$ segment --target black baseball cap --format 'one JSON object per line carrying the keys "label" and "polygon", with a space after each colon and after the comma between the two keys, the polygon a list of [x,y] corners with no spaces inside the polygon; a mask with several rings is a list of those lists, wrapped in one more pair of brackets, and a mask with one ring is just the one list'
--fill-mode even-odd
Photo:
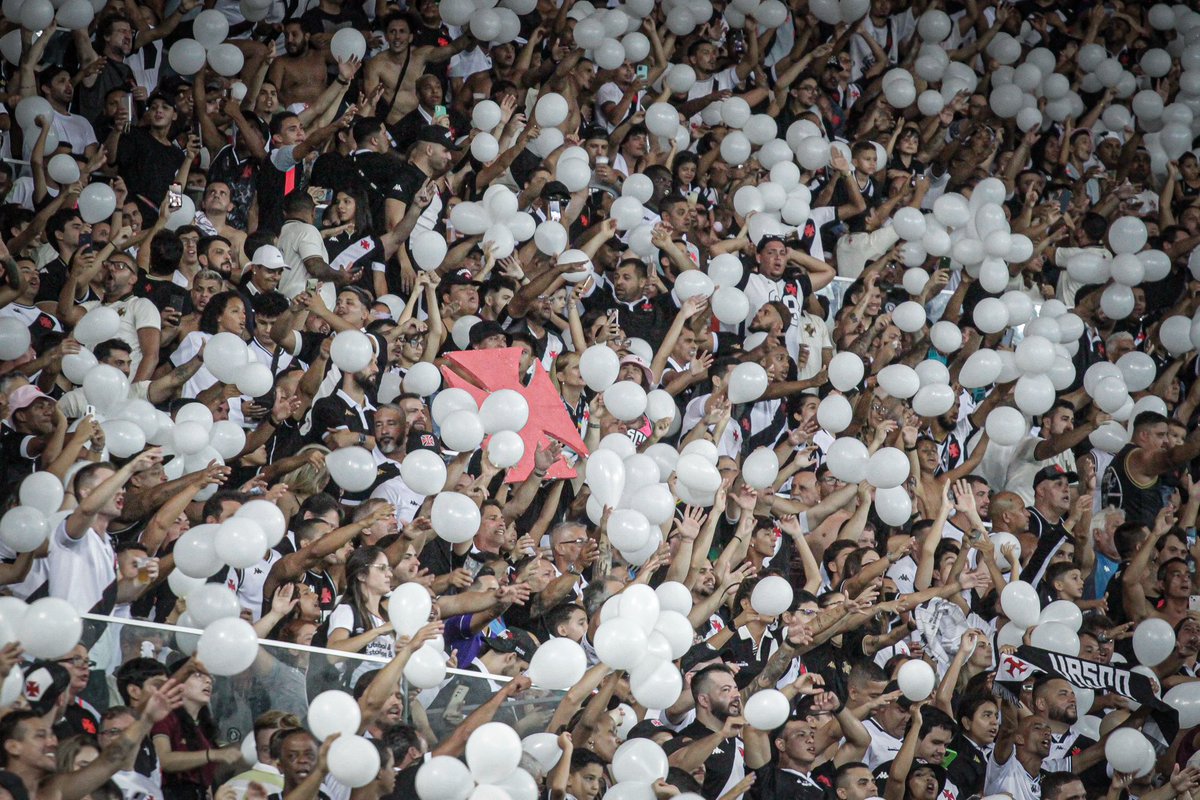
{"label": "black baseball cap", "polygon": [[567,187],[561,181],[553,180],[546,183],[543,187],[540,195],[542,199],[550,200],[556,198],[570,200],[571,194]]}
{"label": "black baseball cap", "polygon": [[66,668],[57,662],[38,659],[27,667],[22,688],[22,696],[34,712],[43,715],[52,711],[59,697],[68,689],[70,682],[70,675]]}
{"label": "black baseball cap", "polygon": [[439,289],[444,289],[455,286],[463,286],[470,285],[478,287],[483,286],[483,283],[475,279],[470,271],[463,269],[451,273],[443,277],[439,285]]}
{"label": "black baseball cap", "polygon": [[506,342],[511,343],[511,336],[496,322],[492,320],[481,320],[473,325],[470,329],[469,334],[469,341],[472,346],[477,345],[485,339],[497,335],[505,336]]}
{"label": "black baseball cap", "polygon": [[1033,487],[1036,488],[1042,481],[1064,478],[1070,483],[1077,481],[1079,476],[1076,472],[1070,472],[1064,469],[1061,465],[1053,464],[1042,468],[1036,474],[1033,480]]}
{"label": "black baseball cap", "polygon": [[449,149],[454,150],[458,149],[454,139],[450,131],[445,127],[438,125],[426,125],[421,128],[416,137],[416,141],[433,143],[442,145]]}
{"label": "black baseball cap", "polygon": [[484,641],[491,650],[501,653],[515,653],[526,662],[530,661],[537,647],[536,643],[531,634],[521,629],[515,628],[509,628],[500,635],[489,637],[485,637]]}

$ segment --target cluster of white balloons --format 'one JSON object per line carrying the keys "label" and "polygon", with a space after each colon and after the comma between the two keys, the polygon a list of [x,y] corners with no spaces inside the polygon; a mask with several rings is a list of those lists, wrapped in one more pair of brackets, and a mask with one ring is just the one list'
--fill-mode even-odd
{"label": "cluster of white balloons", "polygon": [[[104,2],[84,0],[4,0],[2,7],[2,13],[5,19],[16,22],[25,30],[31,32],[41,32],[55,20],[59,30],[85,30],[92,22],[95,14],[105,6]],[[21,30],[17,29],[0,38],[0,51],[9,62],[15,65],[19,64],[21,53]]]}
{"label": "cluster of white balloons", "polygon": [[668,581],[654,589],[642,584],[629,585],[624,591],[605,602],[601,610],[601,620],[593,644],[600,661],[614,669],[628,672],[633,696],[645,707],[655,709],[669,708],[677,699],[683,687],[682,676],[673,662],[683,656],[693,645],[693,628],[687,617],[692,605],[690,593],[680,582]]}
{"label": "cluster of white balloons", "polygon": [[[518,243],[524,242],[534,237],[536,225],[532,216],[527,212],[518,211],[518,198],[508,187],[497,184],[488,188],[479,202],[465,202],[457,204],[450,212],[450,221],[456,230],[468,235],[482,235],[482,244],[490,244],[492,256],[497,259],[506,258],[512,254]],[[418,266],[425,270],[437,269],[445,255],[446,248],[444,239],[439,245],[432,240],[442,238],[440,234],[432,233],[426,236],[414,237],[414,246],[420,246],[422,255],[418,259]]]}
{"label": "cluster of white balloons", "polygon": [[[432,602],[429,592],[424,586],[414,583],[405,583],[393,590],[387,597],[387,609],[390,620],[397,636],[412,636],[430,621]],[[404,668],[405,679],[418,689],[429,689],[445,681],[447,656],[444,650],[444,638],[437,634],[411,654]]]}
{"label": "cluster of white balloons", "polygon": [[[1020,56],[1020,46],[1010,36],[1002,39],[998,36],[989,44],[988,53],[1003,64],[993,74],[993,88],[989,98],[990,109],[1003,119],[1015,119],[1019,129],[1026,132],[1042,127],[1047,117],[1049,121],[1060,122],[1083,113],[1085,106],[1081,96],[1071,88],[1071,81],[1067,76],[1054,71],[1057,61],[1053,52],[1045,47],[1033,48],[1019,65],[1012,66]],[[1134,82],[1133,76],[1125,72],[1118,62],[1110,58],[1102,70],[1106,87],[1114,77],[1113,88],[1120,82],[1122,90]],[[1084,78],[1085,91],[1097,91],[1086,87],[1090,78]],[[1038,105],[1044,101],[1044,112]],[[1103,47],[1096,46],[1103,56]],[[1115,74],[1111,68],[1114,64],[1116,68]]]}
{"label": "cluster of white balloons", "polygon": [[513,728],[499,722],[488,722],[476,729],[468,739],[465,751],[466,763],[454,756],[433,756],[423,763],[417,773],[415,786],[419,800],[536,800],[539,788],[531,774],[518,766],[525,751],[538,760],[548,772],[562,755],[555,736],[548,733],[532,734],[523,742]]}
{"label": "cluster of white balloons", "polygon": [[362,723],[361,709],[351,695],[339,690],[328,690],[316,696],[310,705],[307,717],[308,726],[313,735],[322,742],[336,733],[338,737],[329,748],[328,763],[330,775],[350,788],[358,788],[366,785],[377,777],[381,764],[378,752],[371,742],[357,733]]}
{"label": "cluster of white balloons", "polygon": [[229,20],[220,10],[210,9],[201,12],[193,21],[193,38],[180,39],[172,45],[168,52],[168,62],[179,75],[188,76],[196,74],[207,64],[217,74],[229,78],[240,72],[244,65],[244,56],[236,45],[225,41],[229,34]]}
{"label": "cluster of white balloons", "polygon": [[448,25],[469,29],[471,35],[480,41],[495,44],[502,44],[513,42],[520,34],[520,16],[532,12],[536,7],[536,0],[502,0],[499,4],[482,0],[448,0],[444,8],[439,6],[442,20]]}

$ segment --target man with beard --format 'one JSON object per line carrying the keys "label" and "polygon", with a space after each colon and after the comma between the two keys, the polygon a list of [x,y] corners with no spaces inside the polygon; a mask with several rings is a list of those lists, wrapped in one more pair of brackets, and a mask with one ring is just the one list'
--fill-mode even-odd
{"label": "man with beard", "polygon": [[[91,123],[81,115],[71,114],[69,110],[74,94],[74,88],[71,72],[64,67],[51,65],[41,72],[38,77],[38,89],[50,104],[53,110],[51,122],[51,129],[58,137],[59,142],[69,144],[74,155],[82,155],[89,159],[94,156],[98,147],[98,142]],[[26,151],[30,151],[35,137],[26,136]]]}
{"label": "man with beard", "polygon": [[[692,676],[691,690],[697,718],[665,746],[670,765],[691,772],[704,765],[703,796],[715,798],[723,796],[744,778],[748,766],[753,770],[763,766],[770,757],[770,753],[747,752],[741,734],[745,721],[742,717],[742,699],[732,670],[723,664],[713,664]],[[746,758],[754,759],[749,765]]]}
{"label": "man with beard", "polygon": [[[93,124],[103,113],[105,96],[113,89],[120,87],[127,88],[136,84],[133,72],[125,60],[132,52],[134,37],[133,26],[128,18],[118,13],[100,19],[95,38],[101,52],[97,52],[87,34],[86,28],[74,32],[73,38],[81,65],[93,64],[98,58],[103,58],[103,67],[98,73],[90,74],[86,73],[79,91],[79,112]],[[145,99],[145,93],[136,98],[140,100]],[[193,0],[187,0],[188,4],[194,6]]]}
{"label": "man with beard", "polygon": [[1052,731],[1050,754],[1043,760],[1042,769],[1049,771],[1073,771],[1072,760],[1072,750],[1080,733],[1071,729],[1078,719],[1076,696],[1071,684],[1062,678],[1041,674],[1035,682],[1033,692],[1033,709],[1036,714],[1046,718]]}
{"label": "man with beard", "polygon": [[1093,420],[1076,426],[1075,419],[1076,408],[1069,401],[1059,400],[1041,419],[1040,434],[1027,436],[1016,445],[1008,469],[1005,488],[1009,491],[1018,493],[1026,503],[1033,503],[1032,479],[1040,468],[1057,464],[1068,473],[1076,473],[1076,467],[1073,448],[1085,440],[1098,425]]}
{"label": "man with beard", "polygon": [[[529,301],[529,291],[524,287],[512,297],[507,306],[507,312],[510,318],[503,326],[510,333],[521,331],[527,332],[536,345],[536,353],[544,369],[549,371],[558,355],[566,350],[564,342],[549,324],[553,314],[552,295],[542,290]],[[557,274],[557,270],[546,270],[551,274]]]}
{"label": "man with beard", "polygon": [[1052,731],[1049,720],[1035,713],[1020,720],[1016,708],[1006,704],[1002,716],[1002,724],[992,753],[988,759],[984,794],[1007,794],[1014,800],[1039,800],[1043,761],[1049,756],[1052,740]]}
{"label": "man with beard", "polygon": [[[779,760],[759,768],[753,794],[760,800],[825,800],[826,792],[833,788],[837,769],[846,763],[856,763],[864,752],[869,739],[859,720],[851,714],[849,704],[841,704],[833,691],[823,691],[819,676],[804,675],[793,685],[803,697],[798,698],[802,709],[784,724],[774,741]],[[824,750],[818,742],[824,739],[823,732],[830,716],[836,716],[846,737],[831,758],[822,758]],[[746,733],[747,740],[762,737],[761,748],[767,748],[766,738],[768,733],[750,729]]]}
{"label": "man with beard", "polygon": [[959,510],[956,505],[954,514],[949,517],[940,538],[950,538],[957,542],[972,538],[981,531],[984,536],[987,532],[982,523],[989,519],[990,503],[990,488],[986,481],[978,476],[972,475],[963,479],[970,488],[970,495],[973,500],[973,512],[969,505],[966,510]]}
{"label": "man with beard", "polygon": [[197,242],[197,258],[201,271],[208,270],[218,273],[228,285],[232,287],[234,283],[234,269],[236,262],[236,257],[231,240],[217,234],[216,236],[207,236]]}
{"label": "man with beard", "polygon": [[240,262],[246,239],[246,233],[229,224],[229,215],[235,209],[230,185],[222,181],[212,180],[207,184],[201,203],[201,214],[196,215],[207,221],[211,235],[223,237],[229,241],[235,258]]}
{"label": "man with beard", "polygon": [[310,46],[311,35],[320,33],[319,25],[312,21],[300,18],[284,20],[283,26],[285,54],[275,59],[269,68],[266,80],[277,88],[280,100],[285,107],[295,104],[312,105],[327,85],[325,52]]}
{"label": "man with beard", "polygon": [[342,375],[341,387],[333,394],[318,400],[313,406],[311,436],[332,449],[351,446],[374,448],[376,443],[374,435],[374,417],[376,408],[372,400],[377,387],[378,361],[372,360],[364,369],[354,373],[346,372]]}
{"label": "man with beard", "polygon": [[150,380],[158,366],[162,327],[159,310],[149,299],[135,295],[139,272],[133,258],[124,252],[114,252],[104,263],[104,301],[91,300],[80,303],[73,302],[80,274],[74,271],[69,275],[62,291],[62,299],[66,301],[59,304],[59,317],[67,324],[75,326],[88,311],[101,306],[114,309],[121,319],[116,337],[127,343],[131,350],[131,382]]}
{"label": "man with beard", "polygon": [[[649,342],[661,342],[679,310],[672,292],[657,294],[651,299],[648,295],[646,289],[649,282],[646,263],[636,258],[628,258],[621,261],[611,276],[600,276],[598,282],[583,299],[588,312],[599,311],[615,314],[619,326],[628,336],[641,338]],[[600,233],[600,237],[611,236],[606,226]]]}
{"label": "man with beard", "polygon": [[[798,332],[791,330],[799,325],[804,304],[809,295],[827,286],[837,274],[834,268],[809,252],[789,248],[781,237],[768,235],[759,240],[756,249],[757,270],[746,275],[741,286],[750,302],[746,323],[753,324],[759,309],[770,301],[781,301],[791,314],[784,340],[791,338],[798,342]],[[795,270],[793,263],[802,269]]]}
{"label": "man with beard", "polygon": [[1021,579],[1038,586],[1055,553],[1064,542],[1073,538],[1063,523],[1071,505],[1069,483],[1077,479],[1077,473],[1063,471],[1061,466],[1055,464],[1040,469],[1033,479],[1034,504],[1029,510],[1029,526],[1027,534],[1021,537],[1022,551],[1031,553],[1021,572]]}
{"label": "man with beard", "polygon": [[908,793],[901,789],[920,767],[934,766],[942,786],[944,800],[956,800],[959,796],[959,790],[946,780],[943,764],[948,747],[957,732],[957,727],[949,716],[939,709],[926,705],[913,707],[904,741],[894,760],[878,765],[874,774],[881,796],[890,797]]}
{"label": "man with beard", "polygon": [[374,456],[382,482],[377,482],[370,497],[385,499],[394,506],[397,523],[406,526],[413,520],[425,499],[424,495],[414,492],[403,480],[399,473],[399,466],[408,452],[406,445],[408,433],[405,412],[398,404],[390,403],[381,405],[375,410],[373,431],[375,443]]}
{"label": "man with beard", "polygon": [[948,779],[954,782],[962,796],[980,794],[983,790],[987,761],[999,729],[999,709],[995,699],[985,694],[973,694],[963,699],[957,713],[960,727],[949,748],[955,754],[948,768]]}
{"label": "man with beard", "polygon": [[[423,126],[416,135],[415,142],[409,154],[409,163],[398,171],[396,183],[389,189],[385,189],[385,204],[388,229],[394,228],[404,216],[408,208],[422,188],[429,180],[441,177],[449,170],[456,157],[457,146],[451,133],[444,127],[432,124]],[[424,210],[417,224],[417,230],[435,230],[439,223],[444,205],[439,192]]]}
{"label": "man with beard", "polygon": [[[418,108],[425,103],[418,85],[420,78],[427,73],[427,65],[442,64],[469,47],[475,47],[475,41],[465,29],[452,41],[430,45],[414,43],[415,23],[411,15],[398,13],[387,16],[382,22],[388,48],[370,59],[365,70],[365,91],[368,96],[381,84],[384,88],[381,100],[390,110],[386,119],[389,124],[399,123],[403,130],[403,118],[406,114],[419,113]],[[441,82],[434,76],[438,89],[438,100],[424,109],[431,113],[433,105],[441,105]],[[433,122],[432,114],[428,113],[424,125]],[[398,141],[407,141],[397,136]],[[458,132],[465,134],[467,129]]]}

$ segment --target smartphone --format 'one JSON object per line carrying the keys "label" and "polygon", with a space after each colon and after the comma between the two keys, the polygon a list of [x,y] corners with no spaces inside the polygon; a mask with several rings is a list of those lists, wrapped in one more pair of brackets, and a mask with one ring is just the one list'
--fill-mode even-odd
{"label": "smartphone", "polygon": [[90,416],[95,418],[96,414],[96,410],[95,406],[91,404],[87,404],[85,408],[85,416]]}
{"label": "smartphone", "polygon": [[636,69],[636,77],[641,80],[646,80],[648,77],[648,66],[644,65],[638,65]]}
{"label": "smartphone", "polygon": [[133,96],[131,92],[127,94],[126,101],[127,119],[124,128],[125,132],[129,131],[132,123],[133,113]]}
{"label": "smartphone", "polygon": [[168,297],[168,307],[169,307],[181,313],[183,312],[187,296],[185,291],[181,289],[171,291]]}
{"label": "smartphone", "polygon": [[444,105],[435,105],[433,116],[435,119],[443,116],[447,116],[447,107]]}
{"label": "smartphone", "polygon": [[559,200],[550,200],[548,204],[549,214],[551,221],[560,222],[562,216],[561,209],[561,204]]}
{"label": "smartphone", "polygon": [[1189,611],[1200,611],[1200,595],[1190,595],[1188,605]]}
{"label": "smartphone", "polygon": [[311,278],[306,280],[306,291],[311,292],[315,292],[319,288],[320,280]]}
{"label": "smartphone", "polygon": [[1069,189],[1065,189],[1060,196],[1059,205],[1060,213],[1066,213],[1073,199],[1073,191]]}
{"label": "smartphone", "polygon": [[168,197],[168,208],[171,210],[179,210],[182,206],[182,186],[178,183],[172,183],[169,188]]}
{"label": "smartphone", "polygon": [[324,205],[328,206],[332,201],[333,197],[333,192],[332,188],[324,188],[317,200],[317,205]]}

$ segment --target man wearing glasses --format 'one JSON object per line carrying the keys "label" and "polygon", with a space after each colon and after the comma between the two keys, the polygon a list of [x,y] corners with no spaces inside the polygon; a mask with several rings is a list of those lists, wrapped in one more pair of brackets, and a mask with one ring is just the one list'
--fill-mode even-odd
{"label": "man wearing glasses", "polygon": [[90,660],[88,648],[81,643],[75,646],[66,656],[57,659],[57,663],[64,667],[69,675],[70,680],[67,690],[67,702],[62,719],[55,727],[61,731],[63,727],[69,728],[71,735],[82,733],[95,735],[99,732],[100,713],[96,708],[82,698],[81,694],[87,687],[92,669],[96,666],[96,662]]}

